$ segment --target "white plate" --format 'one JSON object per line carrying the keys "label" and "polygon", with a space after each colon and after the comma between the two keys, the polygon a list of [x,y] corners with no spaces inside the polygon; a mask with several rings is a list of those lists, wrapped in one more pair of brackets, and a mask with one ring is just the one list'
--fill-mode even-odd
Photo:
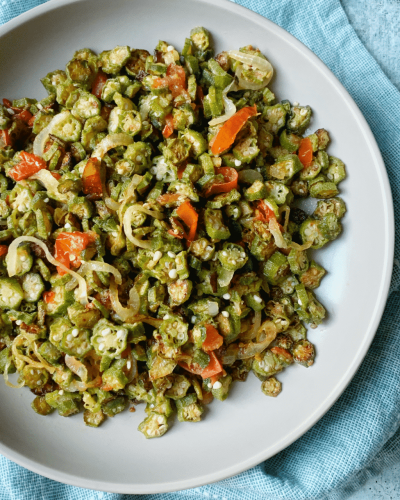
{"label": "white plate", "polygon": [[329,272],[317,294],[329,312],[329,320],[308,336],[318,349],[315,365],[309,369],[298,366],[291,367],[279,376],[285,389],[277,399],[265,397],[260,390],[260,382],[251,375],[246,383],[235,383],[230,396],[225,402],[214,401],[201,424],[176,423],[162,439],[146,440],[136,429],[143,416],[143,406],[135,413],[127,412],[107,421],[100,429],[85,428],[81,415],[68,418],[37,416],[30,408],[32,394],[26,390],[11,390],[0,382],[0,453],[31,470],[56,480],[82,487],[125,493],[163,492],[193,487],[219,480],[241,472],[272,456],[296,440],[321,418],[347,386],[365,355],[379,323],[387,295],[392,266],[394,233],[392,200],[387,176],[380,153],[369,127],[356,105],[342,85],[316,56],[289,34],[269,21],[239,6],[224,0],[113,0],[49,1],[0,28],[1,97],[45,97],[45,92],[38,80],[48,72],[64,66],[77,48],[88,47],[98,51],[122,45],[153,50],[160,38],[181,48],[192,27],[203,24],[214,36],[216,50],[235,49],[248,44],[258,46],[276,68],[273,89],[279,98],[311,105],[314,112],[312,131],[323,126],[331,132],[332,142],[328,152],[345,160],[350,176],[340,187],[349,210],[344,219],[344,232],[337,241],[317,253],[317,258]]}

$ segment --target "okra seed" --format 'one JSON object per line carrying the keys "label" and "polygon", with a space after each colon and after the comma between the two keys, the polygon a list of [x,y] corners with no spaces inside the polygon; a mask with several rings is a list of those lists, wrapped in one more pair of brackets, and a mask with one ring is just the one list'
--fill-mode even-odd
{"label": "okra seed", "polygon": [[235,159],[234,163],[237,167],[241,165],[241,161],[237,159]]}
{"label": "okra seed", "polygon": [[63,374],[62,378],[63,380],[67,380],[69,377],[68,373],[64,373],[66,374]]}
{"label": "okra seed", "polygon": [[103,344],[105,343],[101,343],[99,346],[99,350],[101,351],[104,350],[105,345]]}
{"label": "okra seed", "polygon": [[154,261],[158,262],[161,258],[162,256],[162,252],[158,250],[154,253],[153,260]]}
{"label": "okra seed", "polygon": [[62,391],[61,389],[59,392],[59,395],[63,395],[64,393],[63,389]]}
{"label": "okra seed", "polygon": [[70,254],[69,257],[70,261],[74,261],[76,258],[76,256],[72,254]]}
{"label": "okra seed", "polygon": [[142,160],[142,156],[138,155],[137,157],[136,155],[136,161],[141,162]]}
{"label": "okra seed", "polygon": [[212,389],[220,389],[222,386],[221,382],[218,381],[214,383],[212,387],[214,388]]}
{"label": "okra seed", "polygon": [[20,258],[21,261],[24,262],[26,261],[26,256],[22,255]]}
{"label": "okra seed", "polygon": [[156,167],[152,167],[150,170],[150,171],[154,176],[157,172],[157,168]]}
{"label": "okra seed", "polygon": [[17,320],[16,323],[19,327],[22,323],[22,320]]}
{"label": "okra seed", "polygon": [[303,116],[305,116],[307,114],[307,110],[304,108],[300,110],[300,114]]}
{"label": "okra seed", "polygon": [[170,45],[167,47],[167,51],[173,51],[174,49],[174,47]]}
{"label": "okra seed", "polygon": [[10,115],[14,115],[15,113],[15,111],[10,108],[7,109],[7,110]]}
{"label": "okra seed", "polygon": [[168,274],[171,279],[176,279],[177,277],[177,273],[176,269],[171,269]]}
{"label": "okra seed", "polygon": [[258,295],[253,295],[253,299],[258,303],[261,303],[262,301],[261,297],[257,296]]}
{"label": "okra seed", "polygon": [[167,313],[163,318],[164,320],[168,320],[170,317]]}
{"label": "okra seed", "polygon": [[168,251],[168,256],[171,258],[175,258],[176,256],[176,254],[174,252],[170,251]]}
{"label": "okra seed", "polygon": [[102,331],[102,335],[105,336],[109,335],[111,333],[111,329],[109,328],[107,328]]}
{"label": "okra seed", "polygon": [[213,248],[211,246],[207,246],[206,249],[206,251],[210,252],[210,250],[211,252]]}
{"label": "okra seed", "polygon": [[70,341],[68,342],[72,341],[73,337],[71,334],[68,334],[67,337],[67,341]]}
{"label": "okra seed", "polygon": [[227,311],[222,311],[222,315],[226,318],[230,317],[229,316],[229,312]]}
{"label": "okra seed", "polygon": [[184,333],[179,333],[177,336],[178,340],[183,340],[185,337]]}
{"label": "okra seed", "polygon": [[33,369],[31,369],[30,372],[31,375],[34,375],[35,373]]}
{"label": "okra seed", "polygon": [[132,365],[130,360],[129,362],[128,360],[127,365],[127,369],[130,370]]}
{"label": "okra seed", "polygon": [[42,385],[42,381],[40,380],[38,381],[37,382],[38,387],[39,386]]}
{"label": "okra seed", "polygon": [[232,265],[236,265],[236,260],[232,259],[230,259],[230,261]]}
{"label": "okra seed", "polygon": [[68,229],[72,228],[71,227],[71,224],[67,222],[64,227]]}
{"label": "okra seed", "polygon": [[226,257],[228,255],[226,251],[223,251],[222,254],[222,256]]}
{"label": "okra seed", "polygon": [[197,321],[197,317],[196,316],[192,316],[191,318],[191,322],[194,323]]}
{"label": "okra seed", "polygon": [[120,339],[124,336],[124,330],[118,330],[117,333],[117,338]]}
{"label": "okra seed", "polygon": [[72,333],[73,337],[77,337],[79,333],[79,330],[77,329],[73,329]]}
{"label": "okra seed", "polygon": [[50,202],[49,201],[49,198],[45,198],[44,201],[46,203]]}
{"label": "okra seed", "polygon": [[231,297],[232,296],[228,293],[225,293],[223,296],[223,297],[225,300],[229,300]]}
{"label": "okra seed", "polygon": [[20,205],[18,208],[19,211],[22,212],[25,210],[25,205]]}
{"label": "okra seed", "polygon": [[82,353],[82,349],[80,348],[81,347],[77,348],[77,353],[80,354]]}

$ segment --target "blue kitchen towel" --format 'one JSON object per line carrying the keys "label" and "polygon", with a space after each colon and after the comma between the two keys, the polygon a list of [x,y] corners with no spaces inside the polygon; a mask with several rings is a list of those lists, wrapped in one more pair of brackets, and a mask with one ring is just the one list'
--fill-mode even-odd
{"label": "blue kitchen towel", "polygon": [[[397,226],[395,263],[390,294],[383,318],[373,343],[357,374],[342,396],[325,416],[299,440],[273,458],[242,474],[209,486],[164,495],[141,495],[143,500],[201,499],[238,500],[270,500],[343,499],[384,466],[390,465],[400,458],[400,298],[399,230]],[[360,41],[350,24],[338,0],[236,0],[242,5],[274,21],[302,41],[327,64],[351,94],[366,118],[379,144],[387,169],[393,193],[396,221],[400,223],[400,93],[392,84]],[[134,496],[112,494],[86,490],[57,483],[30,472],[0,456],[0,500],[133,500]],[[0,4],[0,23],[4,23],[19,14],[45,1],[38,0],[2,0]],[[360,6],[369,0],[360,0]]]}

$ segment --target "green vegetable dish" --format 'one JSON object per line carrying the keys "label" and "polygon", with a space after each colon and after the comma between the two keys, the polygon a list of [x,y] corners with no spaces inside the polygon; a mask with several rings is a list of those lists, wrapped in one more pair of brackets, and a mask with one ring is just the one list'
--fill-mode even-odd
{"label": "green vegetable dish", "polygon": [[[138,428],[148,438],[163,436],[175,411],[179,421],[197,422],[212,399],[226,400],[233,381],[244,381],[251,370],[260,380],[263,394],[274,397],[282,391],[276,375],[293,362],[308,367],[314,363],[315,348],[307,338],[306,323],[313,329],[325,318],[325,310],[314,293],[326,271],[306,254],[308,249],[319,249],[338,237],[346,208],[337,188],[346,175],[344,162],[326,152],[330,138],[324,128],[308,135],[312,112],[311,107],[278,100],[268,86],[274,70],[263,54],[251,45],[215,55],[208,30],[197,26],[186,39],[181,53],[162,40],[153,53],[123,45],[96,55],[91,49],[79,49],[63,70],[52,71],[41,80],[49,95],[45,99],[22,98],[0,104],[0,323],[0,371],[9,387],[27,386],[35,396],[31,408],[41,416],[56,411],[65,418],[82,411],[85,424],[92,427],[143,401],[147,416]],[[316,198],[313,214],[300,209],[302,198]]]}

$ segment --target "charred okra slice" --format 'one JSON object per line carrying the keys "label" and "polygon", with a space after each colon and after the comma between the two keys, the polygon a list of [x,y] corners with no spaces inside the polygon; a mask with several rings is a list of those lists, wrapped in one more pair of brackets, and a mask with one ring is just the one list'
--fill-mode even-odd
{"label": "charred okra slice", "polygon": [[261,389],[264,394],[271,397],[277,397],[280,393],[282,390],[282,384],[274,377],[268,377],[263,383],[262,381]]}
{"label": "charred okra slice", "polygon": [[240,315],[239,317],[236,310],[233,305],[229,305],[218,315],[216,319],[218,324],[218,328],[221,334],[224,338],[224,342],[227,344],[234,342],[238,337],[240,333],[241,324]]}
{"label": "charred okra slice", "polygon": [[152,413],[138,426],[138,430],[143,433],[146,438],[149,439],[163,436],[167,432],[168,428],[167,417],[159,413]]}
{"label": "charred okra slice", "polygon": [[309,193],[311,197],[316,198],[331,198],[336,196],[339,194],[339,190],[334,182],[327,182],[325,177],[322,175],[308,181],[309,187]]}
{"label": "charred okra slice", "polygon": [[321,218],[319,225],[319,229],[323,237],[331,241],[337,238],[341,232],[342,228],[340,221],[334,213],[329,213]]}
{"label": "charred okra slice", "polygon": [[92,50],[84,48],[76,51],[71,61],[68,62],[66,66],[66,72],[69,78],[74,82],[86,88],[90,88],[97,74],[97,56]]}
{"label": "charred okra slice", "polygon": [[307,367],[311,366],[314,362],[315,354],[315,350],[313,344],[308,341],[304,339],[305,340],[300,340],[296,342],[292,350],[293,356],[294,361],[299,364],[303,366]]}
{"label": "charred okra slice", "polygon": [[168,284],[168,291],[172,307],[180,305],[189,300],[190,296],[193,286],[192,281],[185,279],[180,279]]}
{"label": "charred okra slice", "polygon": [[204,411],[202,405],[197,402],[197,395],[193,393],[183,398],[176,400],[177,414],[179,422],[197,422],[201,420],[201,415]]}
{"label": "charred okra slice", "polygon": [[292,154],[279,157],[279,161],[267,167],[267,171],[269,176],[280,181],[285,183],[289,181],[295,174],[303,169],[303,166],[299,159],[297,155]]}
{"label": "charred okra slice", "polygon": [[76,327],[81,328],[92,328],[96,325],[100,318],[101,314],[99,310],[94,308],[92,309],[88,309],[84,306],[79,303],[75,303],[67,309],[69,319]]}
{"label": "charred okra slice", "polygon": [[256,180],[250,187],[246,189],[244,195],[245,199],[249,201],[253,201],[265,198],[268,196],[267,189],[263,182],[259,180]]}
{"label": "charred okra slice", "polygon": [[325,269],[312,260],[308,269],[300,274],[300,282],[305,285],[305,287],[312,290],[319,287],[321,279],[323,278],[326,273]]}
{"label": "charred okra slice", "polygon": [[221,401],[224,401],[228,396],[230,387],[232,383],[232,376],[228,374],[223,377],[213,384],[212,389],[212,395],[217,399]]}
{"label": "charred okra slice", "polygon": [[284,280],[290,272],[290,268],[288,260],[286,256],[280,252],[276,250],[271,256],[268,261],[263,263],[262,267],[262,271],[268,283],[272,285],[277,285],[284,281]]}
{"label": "charred okra slice", "polygon": [[159,328],[159,332],[163,338],[163,342],[168,346],[173,347],[178,347],[183,345],[187,342],[188,338],[188,325],[177,316],[176,315],[168,314],[168,318],[165,318],[165,315],[163,321]]}
{"label": "charred okra slice", "polygon": [[185,139],[191,146],[191,152],[194,158],[198,159],[197,158],[205,152],[207,151],[208,145],[206,140],[201,133],[190,129],[187,129],[183,135]]}
{"label": "charred okra slice", "polygon": [[281,182],[271,180],[264,183],[267,193],[265,197],[275,202],[277,205],[288,204],[293,200],[293,196],[289,189],[286,185]]}
{"label": "charred okra slice", "polygon": [[295,153],[298,149],[300,145],[301,139],[301,137],[284,129],[280,135],[279,140],[280,138],[280,145],[291,153]]}
{"label": "charred okra slice", "polygon": [[288,130],[294,133],[298,134],[302,134],[308,126],[310,122],[312,113],[310,106],[293,106],[291,109],[291,113],[288,120],[287,125]]}
{"label": "charred okra slice", "polygon": [[103,51],[98,57],[99,63],[103,71],[108,74],[118,74],[129,59],[131,55],[131,49],[127,46],[118,46],[111,50]]}
{"label": "charred okra slice", "polygon": [[89,410],[84,410],[83,416],[85,424],[90,427],[94,427],[96,428],[100,426],[104,421],[106,417],[105,416],[102,410],[100,410],[96,412],[92,412]]}
{"label": "charred okra slice", "polygon": [[222,250],[218,251],[217,254],[219,260],[222,266],[226,269],[230,271],[235,271],[243,267],[246,263],[248,259],[247,255],[243,248],[239,245],[233,243],[229,243],[225,242],[223,246]]}
{"label": "charred okra slice", "polygon": [[0,308],[9,309],[18,309],[22,301],[24,296],[22,288],[17,279],[13,278],[0,278]]}
{"label": "charred okra slice", "polygon": [[224,225],[223,220],[222,213],[220,210],[216,210],[207,208],[205,211],[204,216],[206,231],[210,238],[217,239],[228,239],[231,234],[227,226]]}
{"label": "charred okra slice", "polygon": [[311,248],[318,249],[324,246],[329,240],[323,236],[321,232],[319,226],[320,222],[319,220],[307,219],[300,225],[299,232],[302,239],[303,243],[311,242],[312,244]]}
{"label": "charred okra slice", "polygon": [[78,393],[74,393],[61,390],[60,391],[56,390],[45,395],[45,399],[47,404],[58,411],[59,415],[65,417],[71,416],[77,413],[79,413],[80,409],[78,403],[81,399],[81,395]]}
{"label": "charred okra slice", "polygon": [[69,355],[80,358],[84,357],[92,348],[90,341],[90,330],[81,328],[76,328],[76,327],[65,331],[59,346],[60,350]]}
{"label": "charred okra slice", "polygon": [[299,180],[311,180],[317,177],[319,174],[321,170],[321,166],[319,162],[315,159],[314,159],[310,165],[305,167],[301,170],[299,178],[301,179]]}
{"label": "charred okra slice", "polygon": [[33,368],[27,364],[23,369],[21,375],[25,383],[25,385],[31,389],[37,389],[42,387],[48,382],[49,378],[49,373],[44,369]]}
{"label": "charred okra slice", "polygon": [[49,405],[46,401],[45,396],[38,396],[32,401],[31,405],[32,409],[38,414],[44,416],[48,415],[54,411],[54,408]]}

